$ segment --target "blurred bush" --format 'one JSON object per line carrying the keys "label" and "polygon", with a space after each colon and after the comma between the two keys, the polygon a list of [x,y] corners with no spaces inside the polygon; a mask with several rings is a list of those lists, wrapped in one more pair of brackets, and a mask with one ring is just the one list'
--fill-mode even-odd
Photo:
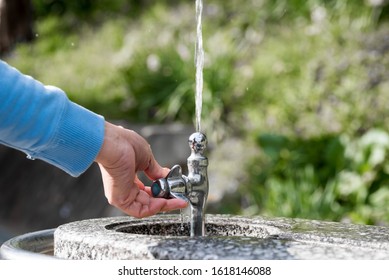
{"label": "blurred bush", "polygon": [[389,185],[389,134],[381,130],[372,129],[359,138],[351,139],[342,135],[325,135],[315,138],[305,139],[265,134],[259,136],[257,140],[264,154],[262,160],[253,162],[250,171],[253,179],[248,190],[256,204],[260,206],[257,212],[293,217],[303,217],[307,218],[350,221],[362,223],[376,224],[388,222],[388,213],[387,209]]}
{"label": "blurred bush", "polygon": [[[389,29],[387,19],[388,6],[385,1],[287,0],[250,0],[244,1],[204,0],[203,30],[205,54],[203,107],[203,127],[212,142],[222,141],[225,136],[238,137],[248,144],[254,143],[261,152],[257,155],[248,155],[248,176],[242,182],[241,193],[258,206],[250,208],[251,213],[349,221],[366,223],[389,223],[389,212],[386,206],[389,199],[387,157],[388,148],[386,143],[389,119],[388,105],[389,79]],[[6,58],[12,65],[46,83],[57,85],[65,90],[71,99],[109,118],[120,118],[132,122],[193,122],[195,74],[194,62],[195,26],[194,1],[131,1],[85,0],[79,1],[33,0],[37,16],[37,40],[32,44],[20,45],[11,56]]]}

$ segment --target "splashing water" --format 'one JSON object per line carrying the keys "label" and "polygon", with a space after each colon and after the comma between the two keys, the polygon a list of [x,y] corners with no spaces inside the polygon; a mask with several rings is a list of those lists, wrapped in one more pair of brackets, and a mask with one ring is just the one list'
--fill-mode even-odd
{"label": "splashing water", "polygon": [[202,102],[203,80],[204,53],[203,47],[202,32],[202,20],[203,0],[196,0],[196,11],[197,33],[197,37],[195,51],[196,78],[196,91],[195,95],[196,115],[196,131],[200,133],[201,127],[201,122]]}
{"label": "splashing water", "polygon": [[183,231],[184,231],[184,214],[182,209],[180,209],[180,230]]}

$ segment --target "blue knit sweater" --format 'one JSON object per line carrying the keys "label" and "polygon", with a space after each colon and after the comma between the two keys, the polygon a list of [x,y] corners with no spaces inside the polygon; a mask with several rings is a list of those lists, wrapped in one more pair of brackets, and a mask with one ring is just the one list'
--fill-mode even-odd
{"label": "blue knit sweater", "polygon": [[104,118],[70,101],[61,89],[51,86],[46,86],[30,77],[22,74],[14,68],[0,60],[0,143],[25,152],[30,159],[40,159],[60,168],[73,176],[77,176],[84,172],[93,162],[101,148],[104,136]]}

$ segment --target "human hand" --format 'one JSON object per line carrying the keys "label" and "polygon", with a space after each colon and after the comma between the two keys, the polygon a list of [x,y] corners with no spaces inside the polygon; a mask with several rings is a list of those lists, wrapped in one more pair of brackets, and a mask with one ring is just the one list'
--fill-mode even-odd
{"label": "human hand", "polygon": [[167,176],[169,169],[161,167],[154,158],[150,146],[145,139],[135,132],[112,124],[106,121],[105,126],[105,135],[103,145],[96,159],[102,174],[105,195],[109,203],[129,215],[139,218],[150,216],[162,211],[169,211],[187,207],[187,202],[180,199],[172,199],[156,198],[152,197],[150,187],[146,187],[136,176],[137,171],[144,171],[147,176],[153,180]]}

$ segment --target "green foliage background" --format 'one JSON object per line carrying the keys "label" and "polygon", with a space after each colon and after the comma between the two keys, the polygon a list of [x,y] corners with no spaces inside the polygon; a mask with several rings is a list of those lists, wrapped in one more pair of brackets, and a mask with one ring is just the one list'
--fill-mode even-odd
{"label": "green foliage background", "polygon": [[[389,162],[388,105],[389,83],[388,79],[389,45],[388,5],[359,0],[292,0],[204,0],[203,31],[206,63],[204,71],[203,124],[206,134],[216,143],[227,137],[237,137],[249,145],[255,145],[260,152],[247,158],[247,173],[239,190],[252,207],[248,210],[240,207],[239,213],[247,213],[334,220],[347,220],[360,223],[385,224],[389,223]],[[53,84],[65,90],[72,100],[111,119],[121,119],[141,123],[194,122],[194,87],[195,1],[175,1],[87,0],[77,1],[33,0],[36,16],[36,40],[31,44],[21,44],[5,59],[22,71],[48,84]]]}

